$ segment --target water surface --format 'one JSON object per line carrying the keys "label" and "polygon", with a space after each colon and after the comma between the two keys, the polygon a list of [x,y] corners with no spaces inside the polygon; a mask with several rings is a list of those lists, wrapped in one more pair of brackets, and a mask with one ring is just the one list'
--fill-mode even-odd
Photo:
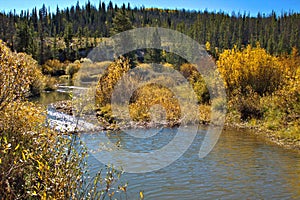
{"label": "water surface", "polygon": [[[211,153],[206,157],[202,159],[198,158],[199,149],[205,133],[205,127],[199,132],[190,148],[182,157],[167,167],[157,171],[141,174],[133,174],[125,173],[122,177],[122,182],[128,182],[128,199],[138,199],[138,194],[140,190],[144,191],[145,199],[253,199],[300,199],[300,156],[298,153],[286,150],[276,146],[269,145],[264,142],[252,134],[239,130],[228,130],[223,132],[217,144]],[[169,142],[176,133],[176,129],[165,129],[157,135],[146,139],[134,139],[129,135],[122,133],[117,136],[110,136],[111,142],[119,142],[122,148],[135,152],[147,152],[161,147]],[[89,163],[93,172],[105,166],[96,159],[91,156]],[[131,160],[127,161],[140,166],[143,163],[135,163]]]}
{"label": "water surface", "polygon": [[[292,151],[286,150],[280,147],[268,144],[256,136],[244,130],[224,130],[217,144],[211,153],[203,159],[199,159],[198,155],[202,140],[206,132],[205,127],[201,127],[193,143],[183,156],[167,167],[153,172],[138,174],[125,173],[121,178],[122,183],[128,182],[127,198],[130,199],[139,199],[139,191],[144,191],[145,199],[163,200],[172,199],[283,199],[300,199],[300,154]],[[126,133],[110,134],[109,138],[114,143],[118,143],[120,147],[133,152],[149,152],[162,147],[170,142],[176,133],[176,129],[166,129],[134,130],[146,135],[156,130],[157,134],[148,138],[134,138]],[[36,101],[46,105],[55,101],[69,99],[68,88],[59,88],[62,90],[52,93],[44,93]],[[91,153],[88,162],[93,173],[105,167]],[[97,141],[97,134],[94,134],[95,142],[90,142],[88,148],[95,149],[101,143]],[[142,166],[145,163],[139,163],[139,161],[128,160],[129,163]],[[82,134],[82,139],[90,137],[90,134]],[[107,133],[101,132],[102,136]]]}

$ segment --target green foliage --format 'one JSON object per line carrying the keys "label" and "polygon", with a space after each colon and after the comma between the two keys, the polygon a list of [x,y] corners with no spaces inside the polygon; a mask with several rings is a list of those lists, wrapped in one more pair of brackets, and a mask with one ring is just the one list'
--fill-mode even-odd
{"label": "green foliage", "polygon": [[181,64],[180,71],[183,75],[183,76],[187,78],[192,86],[197,96],[199,104],[205,104],[209,103],[210,99],[210,95],[208,89],[204,80],[201,75],[197,70],[192,64],[191,64],[186,63],[182,65]]}
{"label": "green foliage", "polygon": [[17,43],[16,48],[18,52],[24,52],[28,54],[35,55],[36,52],[34,51],[36,50],[34,38],[34,31],[31,23],[30,23],[26,21],[23,22],[23,21],[16,25],[17,27]]}
{"label": "green foliage", "polygon": [[162,63],[163,61],[162,52],[163,51],[158,48],[161,48],[161,38],[159,36],[157,28],[151,37],[150,35],[150,44],[148,44],[157,48],[155,48],[147,49],[146,51],[145,58],[145,62],[152,63]]}
{"label": "green foliage", "polygon": [[[45,4],[40,10],[34,9],[32,11],[24,10],[21,14],[5,13],[0,14],[0,38],[4,40],[12,50],[22,51],[31,54],[35,60],[40,60],[40,64],[44,64],[44,61],[58,57],[62,60],[74,60],[83,57],[82,50],[87,50],[91,47],[95,47],[98,42],[97,38],[106,37],[137,27],[160,27],[167,28],[179,31],[189,36],[201,44],[209,44],[208,49],[210,54],[217,58],[218,53],[226,49],[232,49],[236,44],[239,49],[248,45],[253,45],[257,42],[270,53],[276,55],[283,53],[290,53],[293,47],[300,49],[299,28],[299,13],[285,12],[277,16],[275,12],[267,13],[263,16],[259,13],[254,17],[241,12],[230,15],[222,11],[214,12],[198,12],[183,10],[176,10],[138,7],[133,9],[129,7],[120,7],[110,2],[108,7],[103,1],[99,7],[94,6],[88,1],[83,7],[76,6],[71,6],[63,9],[58,7],[55,12],[48,10]],[[169,63],[177,64],[176,60],[181,60],[174,54],[170,54],[165,58]],[[181,63],[176,67],[180,67]],[[58,49],[60,52],[58,56]]]}
{"label": "green foliage", "polygon": [[129,30],[133,28],[132,23],[126,14],[127,13],[123,10],[120,10],[115,13],[115,17],[113,18],[112,23],[111,35],[112,35],[123,32]]}

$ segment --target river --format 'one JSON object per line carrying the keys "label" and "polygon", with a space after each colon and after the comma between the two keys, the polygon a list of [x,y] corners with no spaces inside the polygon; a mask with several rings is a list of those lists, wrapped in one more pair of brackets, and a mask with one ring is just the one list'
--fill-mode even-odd
{"label": "river", "polygon": [[[128,182],[127,196],[130,200],[139,198],[139,191],[144,191],[145,199],[224,199],[300,199],[300,154],[268,143],[248,131],[232,129],[223,131],[219,140],[212,152],[203,159],[199,159],[198,154],[201,143],[206,132],[206,127],[200,127],[197,136],[188,150],[177,160],[168,166],[156,171],[145,173],[124,173],[121,178],[123,183]],[[108,137],[114,142],[119,141],[121,147],[129,150],[133,152],[148,152],[154,149],[162,147],[170,141],[176,133],[176,129],[171,129],[165,128],[160,133],[150,138],[144,139],[133,140],[132,137],[124,133],[116,135],[112,134]],[[91,154],[88,161],[93,173],[105,167]],[[59,100],[63,97],[64,93],[55,92],[56,95],[53,101]],[[89,138],[89,133],[81,135],[82,139]],[[95,148],[95,143],[89,143],[91,149]],[[145,132],[150,130],[141,129],[135,131]],[[128,160],[128,162],[138,162],[136,161]],[[106,132],[102,132],[98,134],[106,134]],[[132,163],[133,165],[142,163]],[[51,94],[43,94],[47,96]],[[44,98],[50,101],[49,98]]]}

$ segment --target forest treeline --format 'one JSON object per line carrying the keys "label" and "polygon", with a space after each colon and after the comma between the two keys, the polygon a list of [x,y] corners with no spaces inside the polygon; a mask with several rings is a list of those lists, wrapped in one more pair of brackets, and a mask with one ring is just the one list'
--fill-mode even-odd
{"label": "forest treeline", "polygon": [[97,45],[100,38],[112,36],[116,33],[136,27],[156,26],[173,29],[183,33],[191,37],[201,44],[210,43],[211,47],[211,53],[216,56],[225,49],[232,49],[236,44],[239,49],[250,44],[254,47],[258,41],[261,47],[267,50],[268,53],[275,55],[285,53],[289,54],[294,46],[300,50],[300,13],[284,12],[279,15],[274,12],[267,14],[258,13],[254,18],[250,13],[234,13],[200,11],[163,9],[139,7],[132,7],[129,3],[119,6],[110,1],[108,4],[100,1],[98,5],[94,5],[89,2],[82,6],[78,3],[74,6],[63,8],[58,7],[53,11],[45,5],[40,9],[36,8],[29,10],[22,11],[18,14],[12,11],[8,13],[0,13],[0,38],[14,51],[25,52],[31,55],[42,64],[49,59],[59,59],[62,61],[69,60],[73,61],[86,56],[87,50]]}

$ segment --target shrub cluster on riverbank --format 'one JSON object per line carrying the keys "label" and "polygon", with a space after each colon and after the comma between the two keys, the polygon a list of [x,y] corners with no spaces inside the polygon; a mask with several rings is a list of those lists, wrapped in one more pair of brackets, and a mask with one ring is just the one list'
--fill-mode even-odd
{"label": "shrub cluster on riverbank", "polygon": [[260,129],[272,131],[279,139],[288,140],[299,141],[300,137],[299,125],[300,121],[300,78],[299,74],[300,70],[300,58],[297,49],[294,48],[290,55],[273,56],[269,54],[258,45],[255,49],[248,45],[244,50],[240,51],[235,48],[231,50],[227,50],[222,53],[217,61],[218,67],[225,81],[227,89],[229,114],[228,115],[227,122],[238,123],[245,123],[251,127],[259,127]]}
{"label": "shrub cluster on riverbank", "polygon": [[[219,54],[216,61],[218,69],[224,81],[226,89],[228,103],[227,106],[228,110],[227,121],[228,124],[242,124],[249,127],[256,127],[266,131],[271,131],[280,139],[298,142],[300,138],[299,126],[300,114],[300,89],[299,87],[300,57],[295,47],[290,55],[286,54],[278,56],[271,55],[257,43],[257,47],[248,46],[242,49],[235,48],[226,50]],[[149,121],[151,107],[158,104],[166,110],[166,119],[170,121],[178,121],[180,118],[180,107],[171,91],[166,88],[152,84],[137,89],[132,95],[128,103],[130,115],[133,121]],[[116,62],[109,65],[106,71],[98,83],[96,97],[99,116],[105,119],[110,123],[114,123],[114,117],[111,111],[111,98],[115,85],[121,78],[125,74],[133,67],[129,63],[128,59],[122,58]],[[210,101],[209,92],[201,75],[192,64],[185,63],[179,68],[179,72],[190,82],[197,96],[200,111],[199,120],[204,123],[210,123],[211,99]],[[130,79],[130,83],[122,82],[124,88],[132,87],[132,85],[137,84],[136,79]],[[141,70],[151,66],[146,64],[142,64],[138,66]],[[155,81],[159,82],[160,77],[156,77]],[[164,83],[171,81],[165,78]],[[167,65],[174,69],[173,65]],[[180,90],[180,83],[177,88]]]}
{"label": "shrub cluster on riverbank", "polygon": [[0,199],[96,199],[105,198],[105,196],[112,197],[117,190],[126,194],[126,185],[112,188],[118,182],[119,173],[109,168],[106,174],[99,173],[89,178],[88,167],[86,163],[87,155],[87,151],[83,144],[76,140],[76,136],[59,134],[46,126],[46,114],[45,109],[26,101],[26,97],[35,90],[40,90],[42,82],[42,75],[35,62],[29,55],[13,53],[0,41]]}

